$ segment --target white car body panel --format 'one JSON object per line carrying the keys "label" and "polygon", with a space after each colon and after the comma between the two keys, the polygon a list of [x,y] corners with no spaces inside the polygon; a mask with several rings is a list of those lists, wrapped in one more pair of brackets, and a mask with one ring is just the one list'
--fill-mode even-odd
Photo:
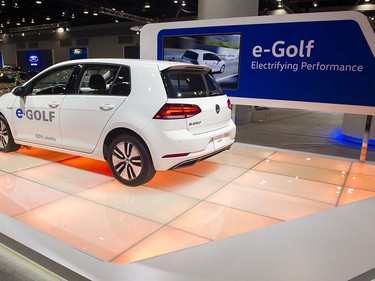
{"label": "white car body panel", "polygon": [[[193,163],[230,147],[234,142],[236,128],[231,119],[231,111],[228,107],[228,99],[226,95],[194,98],[168,98],[165,85],[160,72],[166,68],[181,69],[202,69],[204,68],[179,63],[116,59],[90,59],[66,62],[55,65],[33,78],[25,84],[23,88],[31,87],[52,70],[73,64],[86,65],[96,64],[126,66],[130,68],[131,78],[131,91],[128,96],[104,95],[105,94],[90,95],[88,89],[78,92],[75,85],[75,92],[67,94],[57,94],[17,96],[11,93],[6,94],[0,98],[0,112],[8,122],[16,144],[34,146],[67,153],[105,160],[110,138],[118,135],[118,129],[123,134],[130,134],[136,136],[145,144],[150,154],[155,170],[167,170],[191,162]],[[171,120],[161,120],[152,118],[166,104],[192,104],[200,106],[201,112],[190,118]],[[176,158],[174,154],[182,154]]]}
{"label": "white car body panel", "polygon": [[[103,130],[113,115],[122,103],[126,102],[126,98],[118,96],[100,96],[78,95],[68,95],[64,100],[60,108],[60,116],[61,121],[60,125],[62,138],[62,148],[87,153],[92,153],[96,146]],[[76,135],[80,135],[79,139]]]}
{"label": "white car body panel", "polygon": [[[60,106],[65,96],[59,96],[55,95],[53,96],[30,96],[15,99],[12,110],[12,115],[14,130],[13,129],[14,138],[32,143],[61,148],[60,119],[60,113],[57,108]],[[21,109],[23,112],[23,117],[18,117],[16,111]],[[41,126],[41,121],[44,124]]]}

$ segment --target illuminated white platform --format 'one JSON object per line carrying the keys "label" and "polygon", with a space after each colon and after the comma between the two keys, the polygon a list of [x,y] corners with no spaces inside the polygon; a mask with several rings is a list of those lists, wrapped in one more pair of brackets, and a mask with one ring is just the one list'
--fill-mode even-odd
{"label": "illuminated white platform", "polygon": [[144,186],[135,188],[123,186],[112,178],[106,163],[89,159],[37,149],[21,149],[16,153],[0,154],[0,190],[1,232],[22,243],[91,279],[104,271],[97,269],[96,262],[120,276],[119,270],[130,270],[126,264],[216,241],[225,238],[327,210],[366,198],[375,197],[375,165],[353,162],[349,160],[288,152],[236,143],[232,149],[189,168],[174,171],[158,172],[153,180]]}

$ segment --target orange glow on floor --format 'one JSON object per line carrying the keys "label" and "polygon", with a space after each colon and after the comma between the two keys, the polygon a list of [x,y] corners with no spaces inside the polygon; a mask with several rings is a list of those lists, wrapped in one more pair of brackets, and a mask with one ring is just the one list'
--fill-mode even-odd
{"label": "orange glow on floor", "polygon": [[375,196],[375,165],[334,159],[328,157],[288,152],[282,152],[269,148],[262,148],[236,143],[231,149],[190,167],[171,171],[158,172],[153,180],[140,187],[127,187],[114,179],[106,162],[33,148],[29,149],[23,148],[15,153],[0,153],[0,211],[69,245],[103,260],[115,263],[127,263],[206,243],[279,223]]}
{"label": "orange glow on floor", "polygon": [[107,163],[104,161],[97,160],[84,157],[74,157],[72,158],[59,161],[60,164],[66,165],[77,168],[109,176],[112,176],[112,174]]}

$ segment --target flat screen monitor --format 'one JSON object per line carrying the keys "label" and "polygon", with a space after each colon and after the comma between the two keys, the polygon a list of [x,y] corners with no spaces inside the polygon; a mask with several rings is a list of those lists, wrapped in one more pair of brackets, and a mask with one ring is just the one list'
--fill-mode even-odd
{"label": "flat screen monitor", "polygon": [[163,60],[182,62],[191,64],[208,66],[210,67],[215,78],[224,89],[232,89],[234,90],[238,88],[241,34],[209,34],[169,36],[163,36]]}
{"label": "flat screen monitor", "polygon": [[17,65],[24,71],[41,71],[52,65],[53,65],[53,53],[51,49],[46,49],[48,50],[33,50],[17,51]]}

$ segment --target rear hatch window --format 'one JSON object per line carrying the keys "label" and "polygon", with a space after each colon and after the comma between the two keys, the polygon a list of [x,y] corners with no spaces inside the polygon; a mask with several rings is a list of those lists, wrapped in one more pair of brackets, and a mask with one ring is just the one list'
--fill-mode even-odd
{"label": "rear hatch window", "polygon": [[192,69],[169,69],[162,71],[162,73],[168,97],[168,103],[175,104],[182,104],[197,105],[201,109],[200,113],[186,119],[186,125],[188,130],[194,134],[198,134],[213,131],[227,126],[231,116],[231,112],[228,106],[228,99],[217,82],[209,72],[209,68],[197,68],[196,70]]}
{"label": "rear hatch window", "polygon": [[186,51],[183,56],[185,57],[193,60],[197,60],[198,58],[198,54],[195,52],[190,51]]}
{"label": "rear hatch window", "polygon": [[174,70],[167,70],[162,71],[162,74],[166,89],[168,98],[194,98],[216,96],[220,95],[224,95],[223,91],[211,74],[204,70],[186,70],[182,69]]}

